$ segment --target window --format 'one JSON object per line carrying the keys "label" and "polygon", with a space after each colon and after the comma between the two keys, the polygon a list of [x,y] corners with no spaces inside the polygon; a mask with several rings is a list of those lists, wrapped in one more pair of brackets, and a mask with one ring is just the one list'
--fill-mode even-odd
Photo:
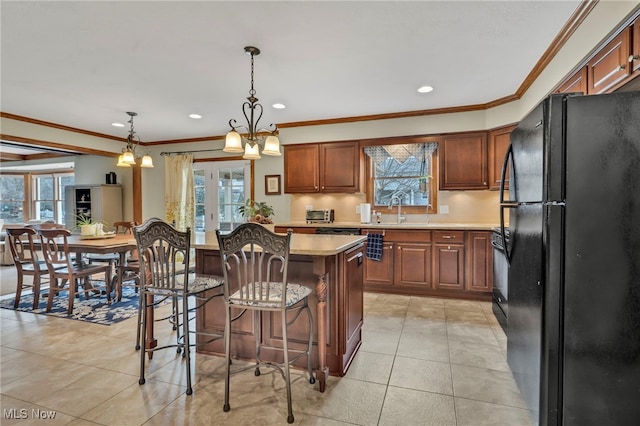
{"label": "window", "polygon": [[65,211],[64,202],[65,186],[73,184],[75,180],[73,173],[66,173],[62,174],[43,174],[33,175],[32,181],[33,209],[32,218],[42,220],[52,220],[58,223],[65,223]]}
{"label": "window", "polygon": [[2,174],[0,177],[0,219],[4,220],[6,224],[25,223],[24,211],[25,207],[25,174],[14,175]]}
{"label": "window", "polygon": [[200,232],[218,229],[222,231],[231,231],[244,221],[244,216],[238,211],[239,207],[244,205],[245,199],[249,198],[250,178],[250,163],[241,159],[240,161],[221,161],[206,163],[194,163],[195,202],[195,230]]}
{"label": "window", "polygon": [[434,163],[433,158],[439,145],[434,142],[429,143],[417,143],[369,146],[363,148],[369,160],[371,172],[371,181],[369,185],[371,202],[375,208],[392,207],[400,203],[410,211],[426,213],[436,211],[436,195]]}

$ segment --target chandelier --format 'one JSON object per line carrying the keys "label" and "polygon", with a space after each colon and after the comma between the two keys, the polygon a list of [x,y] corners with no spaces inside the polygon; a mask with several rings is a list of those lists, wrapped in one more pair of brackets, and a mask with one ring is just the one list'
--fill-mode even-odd
{"label": "chandelier", "polygon": [[[130,125],[130,130],[127,139],[127,146],[123,149],[123,153],[118,158],[117,166],[122,167],[130,167],[135,164],[140,157],[136,157],[136,148],[139,144],[140,140],[135,131],[133,122],[134,118],[138,114],[135,112],[126,112],[130,117],[128,122]],[[153,161],[151,156],[148,153],[141,158],[140,167],[153,168]]]}
{"label": "chandelier", "polygon": [[[238,125],[236,120],[232,118],[229,122],[231,129],[226,136],[225,143],[224,152],[235,153],[245,152],[242,158],[252,160],[260,159],[259,146],[263,144],[262,155],[281,156],[280,143],[276,133],[278,129],[276,124],[270,124],[268,129],[258,129],[257,127],[263,112],[263,108],[255,95],[254,84],[254,56],[259,55],[261,51],[257,48],[252,46],[248,46],[244,48],[245,52],[251,56],[251,87],[247,101],[242,105],[243,113],[247,122],[247,126]],[[265,138],[258,133],[267,132],[271,134]],[[243,129],[247,132],[242,135],[237,131]],[[244,149],[241,145],[244,138],[245,144]]]}

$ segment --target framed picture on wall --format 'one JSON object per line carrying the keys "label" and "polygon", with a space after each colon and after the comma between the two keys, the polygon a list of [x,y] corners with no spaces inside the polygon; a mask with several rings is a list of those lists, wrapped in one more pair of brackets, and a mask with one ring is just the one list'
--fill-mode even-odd
{"label": "framed picture on wall", "polygon": [[277,195],[281,194],[281,175],[265,175],[265,195]]}

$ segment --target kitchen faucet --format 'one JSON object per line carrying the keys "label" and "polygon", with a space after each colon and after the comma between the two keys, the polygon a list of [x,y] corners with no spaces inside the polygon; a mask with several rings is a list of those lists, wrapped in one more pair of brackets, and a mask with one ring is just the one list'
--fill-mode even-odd
{"label": "kitchen faucet", "polygon": [[402,223],[405,219],[401,212],[402,204],[402,198],[407,195],[405,192],[401,191],[396,191],[396,192],[392,194],[388,207],[391,210],[395,200],[396,204],[397,202],[398,211],[397,218],[397,222],[398,224]]}

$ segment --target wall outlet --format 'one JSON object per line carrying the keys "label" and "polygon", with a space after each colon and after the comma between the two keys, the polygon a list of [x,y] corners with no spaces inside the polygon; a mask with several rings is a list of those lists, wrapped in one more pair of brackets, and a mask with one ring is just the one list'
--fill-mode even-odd
{"label": "wall outlet", "polygon": [[360,205],[357,205],[355,208],[355,212],[356,214],[360,214]]}
{"label": "wall outlet", "polygon": [[308,211],[313,210],[313,205],[306,205],[306,210]]}
{"label": "wall outlet", "polygon": [[449,206],[447,205],[440,205],[439,208],[439,214],[448,214],[449,212]]}

